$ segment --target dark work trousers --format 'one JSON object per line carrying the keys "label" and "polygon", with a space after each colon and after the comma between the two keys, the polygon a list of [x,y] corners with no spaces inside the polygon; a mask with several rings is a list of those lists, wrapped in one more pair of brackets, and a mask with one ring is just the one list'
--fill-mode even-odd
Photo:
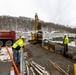
{"label": "dark work trousers", "polygon": [[64,44],[64,51],[63,56],[66,56],[66,52],[68,52],[68,44]]}
{"label": "dark work trousers", "polygon": [[18,50],[13,49],[13,58],[15,63],[18,64],[16,63],[20,62],[20,58]]}
{"label": "dark work trousers", "polygon": [[[13,51],[13,58],[16,65],[20,73],[20,63],[19,65],[20,61],[20,56],[18,50],[12,49]],[[18,75],[16,71],[15,69],[15,75]],[[13,63],[12,66],[14,66]]]}

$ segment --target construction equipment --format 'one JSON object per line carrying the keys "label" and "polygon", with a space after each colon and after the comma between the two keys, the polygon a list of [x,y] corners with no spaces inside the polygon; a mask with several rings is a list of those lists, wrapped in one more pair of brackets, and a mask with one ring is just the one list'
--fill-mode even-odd
{"label": "construction equipment", "polygon": [[42,36],[43,32],[41,30],[41,23],[39,23],[39,21],[37,13],[35,13],[35,14],[34,27],[34,33],[31,32],[30,38],[31,37],[29,41],[28,39],[29,42],[36,43],[41,43],[42,41]]}
{"label": "construction equipment", "polygon": [[0,47],[7,45],[7,46],[11,46],[15,39],[15,35],[16,35],[15,31],[9,30],[11,31],[7,30],[1,30],[0,33]]}

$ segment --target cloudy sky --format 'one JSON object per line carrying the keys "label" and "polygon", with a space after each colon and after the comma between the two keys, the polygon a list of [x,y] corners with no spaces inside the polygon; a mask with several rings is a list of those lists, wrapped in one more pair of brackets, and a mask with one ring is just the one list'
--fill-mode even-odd
{"label": "cloudy sky", "polygon": [[62,24],[67,26],[71,26],[74,27],[72,26],[76,27],[76,0],[0,0],[0,16],[2,15],[17,16],[15,17],[22,16],[27,17],[34,18],[34,16],[37,11],[39,18],[40,19],[47,22],[52,22]]}

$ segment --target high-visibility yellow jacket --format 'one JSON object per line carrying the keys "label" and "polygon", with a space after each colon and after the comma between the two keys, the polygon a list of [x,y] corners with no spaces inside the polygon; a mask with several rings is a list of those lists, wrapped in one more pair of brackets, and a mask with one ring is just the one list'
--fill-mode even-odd
{"label": "high-visibility yellow jacket", "polygon": [[25,45],[24,44],[24,43],[22,39],[20,39],[16,41],[12,46],[12,48],[18,50]]}
{"label": "high-visibility yellow jacket", "polygon": [[67,35],[65,38],[63,36],[63,44],[68,44],[69,43],[69,39]]}

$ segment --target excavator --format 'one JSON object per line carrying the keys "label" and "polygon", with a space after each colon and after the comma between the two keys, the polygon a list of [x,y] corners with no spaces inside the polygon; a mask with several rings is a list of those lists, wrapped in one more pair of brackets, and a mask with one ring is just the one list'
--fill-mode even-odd
{"label": "excavator", "polygon": [[42,36],[43,32],[41,30],[41,23],[39,23],[38,14],[36,12],[35,14],[34,27],[34,33],[31,33],[31,39],[27,41],[29,41],[29,42],[34,44],[41,43],[42,43]]}

